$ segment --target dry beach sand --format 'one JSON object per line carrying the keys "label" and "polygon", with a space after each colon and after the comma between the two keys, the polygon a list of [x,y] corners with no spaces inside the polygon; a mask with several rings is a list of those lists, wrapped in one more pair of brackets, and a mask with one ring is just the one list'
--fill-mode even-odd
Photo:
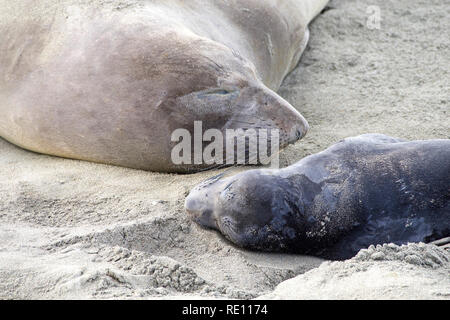
{"label": "dry beach sand", "polygon": [[[202,229],[188,220],[183,210],[184,199],[188,191],[196,184],[218,172],[212,171],[191,175],[160,174],[39,155],[18,148],[0,139],[0,298],[163,298],[186,297],[209,298],[334,298],[341,299],[388,298],[450,298],[450,252],[432,245],[416,244],[400,247],[389,245],[370,248],[359,253],[357,257],[344,262],[325,262],[315,257],[248,252],[235,247],[215,232]],[[283,165],[291,164],[308,155],[322,150],[345,137],[374,132],[410,139],[450,138],[450,37],[450,7],[447,0],[342,0],[330,2],[330,9],[316,19],[311,27],[311,42],[298,67],[285,81],[280,94],[293,104],[309,121],[311,129],[306,138],[282,151],[280,158]],[[367,28],[368,8],[372,4],[380,7],[382,19],[379,30]]]}

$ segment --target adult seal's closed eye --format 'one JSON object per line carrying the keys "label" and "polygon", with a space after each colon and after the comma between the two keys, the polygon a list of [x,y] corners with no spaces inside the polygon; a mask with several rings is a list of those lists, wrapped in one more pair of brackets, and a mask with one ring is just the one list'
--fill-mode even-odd
{"label": "adult seal's closed eye", "polygon": [[372,244],[392,243],[403,244],[410,242],[429,242],[450,236],[450,140],[405,141],[378,134],[368,134],[345,140],[320,153],[305,158],[290,167],[278,170],[252,170],[230,177],[216,177],[196,187],[186,199],[186,210],[192,219],[203,226],[220,230],[229,240],[242,247],[259,250],[292,252],[315,255],[333,259],[346,259]]}
{"label": "adult seal's closed eye", "polygon": [[172,162],[171,151],[176,144],[170,138],[175,129],[185,128],[194,136],[194,121],[203,121],[203,130],[211,129],[262,128],[280,130],[280,147],[292,143],[304,136],[308,127],[306,120],[287,102],[275,93],[285,76],[296,66],[308,40],[308,24],[326,4],[327,0],[235,0],[229,1],[189,0],[121,1],[119,5],[113,1],[64,0],[20,1],[0,0],[0,33],[2,37],[0,44],[0,136],[21,147],[41,153],[147,170],[171,172],[190,172],[209,166],[205,164],[189,164],[177,165]]}

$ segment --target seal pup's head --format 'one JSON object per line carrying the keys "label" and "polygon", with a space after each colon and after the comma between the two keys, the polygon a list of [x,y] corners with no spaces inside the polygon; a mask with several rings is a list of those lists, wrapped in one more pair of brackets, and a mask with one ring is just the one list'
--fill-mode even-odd
{"label": "seal pup's head", "polygon": [[290,178],[279,175],[280,170],[250,170],[231,177],[216,176],[204,182],[192,190],[186,199],[185,204],[186,212],[193,221],[204,227],[218,230],[228,239],[239,246],[251,249],[266,251],[288,251],[307,252],[309,244],[307,237],[307,231],[314,222],[312,218],[308,218],[304,201],[302,200],[303,192],[291,182]]}

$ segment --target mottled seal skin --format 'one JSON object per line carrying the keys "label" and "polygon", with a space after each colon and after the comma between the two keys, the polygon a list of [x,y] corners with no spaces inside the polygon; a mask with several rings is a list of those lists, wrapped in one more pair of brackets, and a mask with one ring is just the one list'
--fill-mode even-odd
{"label": "mottled seal skin", "polygon": [[201,0],[126,0],[122,1],[52,0],[0,0],[0,137],[26,149],[41,153],[147,170],[169,172],[193,172],[206,165],[174,165],[171,160],[171,151],[177,142],[171,142],[171,134],[175,129],[186,128],[193,134],[194,121],[203,121],[203,129],[254,128],[280,129],[280,147],[296,141],[305,135],[308,128],[306,120],[287,102],[275,93],[284,78],[297,64],[308,40],[308,24],[328,2],[323,0],[235,0],[223,1]]}
{"label": "mottled seal skin", "polygon": [[342,141],[322,152],[305,158],[293,165],[279,170],[250,170],[231,177],[215,177],[192,190],[185,203],[187,213],[195,221],[203,226],[220,230],[230,240],[239,246],[256,250],[289,252],[314,255],[332,259],[346,259],[356,254],[361,248],[384,243],[430,242],[450,235],[450,140],[405,141],[378,134],[367,134]]}

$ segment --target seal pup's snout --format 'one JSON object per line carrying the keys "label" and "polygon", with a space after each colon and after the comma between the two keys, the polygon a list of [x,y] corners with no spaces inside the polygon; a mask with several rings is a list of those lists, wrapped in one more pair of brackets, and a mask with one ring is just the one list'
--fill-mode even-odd
{"label": "seal pup's snout", "polygon": [[185,200],[185,210],[188,215],[190,219],[204,227],[211,228],[217,228],[216,223],[213,217],[213,210],[212,206],[208,202],[208,197],[203,196],[194,189]]}
{"label": "seal pup's snout", "polygon": [[191,190],[185,201],[185,210],[190,219],[204,227],[208,228],[217,229],[217,222],[215,209],[216,209],[215,200],[222,184],[222,179],[226,173],[222,173],[206,180]]}
{"label": "seal pup's snout", "polygon": [[189,216],[191,220],[204,227],[209,228],[215,229],[216,225],[211,217],[212,213],[212,210],[208,209],[202,210],[195,210],[188,206],[186,206],[186,212]]}

